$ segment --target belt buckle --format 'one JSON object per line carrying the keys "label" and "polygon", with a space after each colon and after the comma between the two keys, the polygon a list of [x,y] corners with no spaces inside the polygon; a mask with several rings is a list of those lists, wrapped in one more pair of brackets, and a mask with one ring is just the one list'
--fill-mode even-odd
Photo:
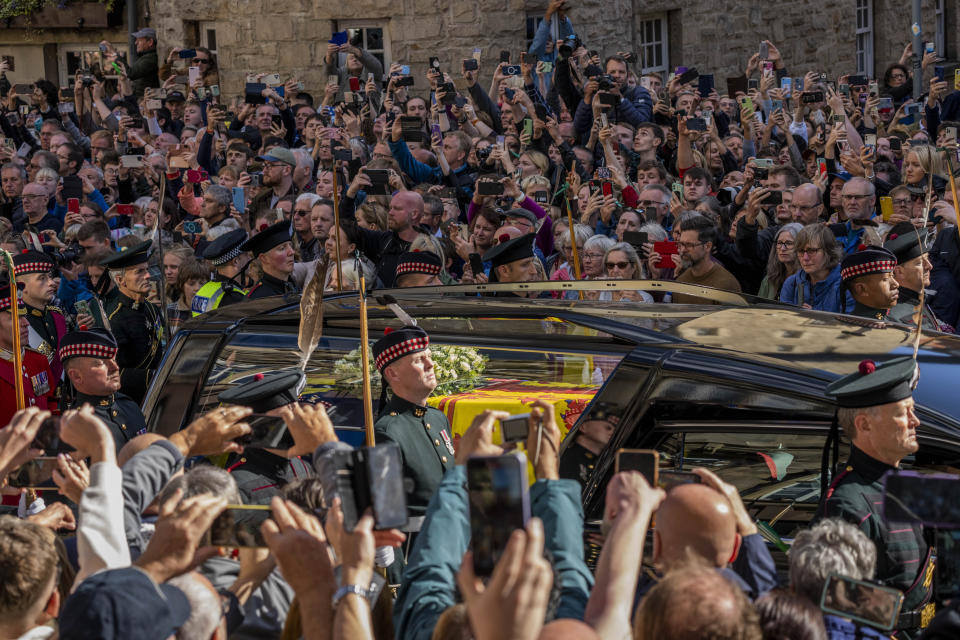
{"label": "belt buckle", "polygon": [[935,615],[935,602],[930,602],[920,610],[920,628],[926,628]]}

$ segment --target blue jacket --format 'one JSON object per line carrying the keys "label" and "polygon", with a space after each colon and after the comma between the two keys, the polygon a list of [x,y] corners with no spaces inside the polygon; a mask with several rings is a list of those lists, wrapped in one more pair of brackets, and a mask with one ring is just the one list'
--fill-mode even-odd
{"label": "blue jacket", "polygon": [[[465,466],[459,465],[446,472],[426,511],[424,523],[413,547],[394,609],[395,637],[399,640],[428,640],[441,614],[456,603],[456,574],[470,542],[470,525]],[[545,549],[550,552],[558,578],[560,598],[556,617],[581,619],[593,584],[593,578],[583,560],[583,514],[580,502],[580,488],[578,482],[567,480],[539,480],[530,488],[531,513],[544,521]]]}
{"label": "blue jacket", "polygon": [[[542,20],[539,25],[527,53],[535,55],[538,61],[554,62],[556,61],[559,43],[554,43],[553,51],[549,53],[546,52],[546,44],[551,35],[551,25],[550,21]],[[558,19],[558,40],[562,41],[575,34],[571,22],[569,18]],[[552,80],[552,72],[542,74],[545,80],[546,90],[549,92]],[[535,68],[533,73],[536,74]]]}
{"label": "blue jacket", "polygon": [[[780,301],[798,305],[808,304],[815,310],[839,313],[853,309],[855,303],[851,295],[842,288],[841,268],[839,263],[823,281],[813,285],[812,292],[809,277],[805,271],[800,269],[786,280],[781,290]],[[847,306],[843,306],[845,297]]]}
{"label": "blue jacket", "polygon": [[[653,102],[649,92],[644,88],[638,85],[632,88],[626,88],[619,104],[607,111],[609,120],[613,123],[621,121],[627,122],[635,127],[644,122],[652,122],[653,118],[652,114]],[[593,113],[591,105],[580,100],[577,107],[574,122],[575,131],[580,135],[586,137],[589,133],[593,123]]]}
{"label": "blue jacket", "polygon": [[411,153],[405,141],[401,140],[395,142],[390,140],[388,144],[392,155],[399,165],[402,171],[412,178],[415,183],[448,184],[462,189],[467,200],[473,196],[473,181],[461,179],[471,172],[470,165],[465,163],[456,169],[451,168],[451,174],[445,177],[440,167],[431,167],[415,159]]}
{"label": "blue jacket", "polygon": [[832,615],[824,614],[824,623],[829,640],[886,640],[891,637],[869,627],[860,625],[847,619]]}

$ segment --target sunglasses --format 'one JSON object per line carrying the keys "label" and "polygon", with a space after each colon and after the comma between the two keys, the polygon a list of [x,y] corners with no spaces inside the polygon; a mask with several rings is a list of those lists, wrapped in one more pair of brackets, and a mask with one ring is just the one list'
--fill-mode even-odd
{"label": "sunglasses", "polygon": [[606,262],[605,265],[607,270],[613,270],[614,268],[618,269],[623,270],[627,269],[632,264],[629,262]]}
{"label": "sunglasses", "polygon": [[205,64],[209,64],[210,60],[206,58],[193,58],[192,61],[195,64],[203,63]]}

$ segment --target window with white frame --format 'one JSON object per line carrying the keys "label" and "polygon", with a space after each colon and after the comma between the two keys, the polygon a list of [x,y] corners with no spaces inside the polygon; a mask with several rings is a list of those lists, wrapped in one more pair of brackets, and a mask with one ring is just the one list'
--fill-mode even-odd
{"label": "window with white frame", "polygon": [[856,0],[856,58],[858,74],[873,75],[874,69],[873,16],[872,7],[872,0]]}
{"label": "window with white frame", "polygon": [[210,50],[215,57],[217,53],[217,41],[216,22],[201,22],[199,25],[199,45],[205,47]]}
{"label": "window with white frame", "polygon": [[935,34],[934,36],[935,50],[940,57],[946,57],[945,28],[945,13],[944,0],[936,0],[935,7]]}
{"label": "window with white frame", "polygon": [[655,72],[665,74],[669,66],[668,57],[668,37],[667,28],[668,24],[666,14],[642,18],[639,25],[639,58],[640,74]]}
{"label": "window with white frame", "polygon": [[337,21],[336,31],[348,31],[349,43],[365,50],[379,60],[384,69],[384,74],[388,71],[391,58],[389,33],[385,22],[373,20],[354,20],[350,21]]}
{"label": "window with white frame", "polygon": [[[86,44],[77,44],[59,45],[57,51],[58,73],[59,87],[73,87],[76,72],[82,69],[89,69],[98,74],[103,71],[103,64],[98,43],[90,43]],[[128,49],[127,42],[112,44],[122,57],[126,56]],[[107,68],[106,78],[116,78],[115,74]]]}

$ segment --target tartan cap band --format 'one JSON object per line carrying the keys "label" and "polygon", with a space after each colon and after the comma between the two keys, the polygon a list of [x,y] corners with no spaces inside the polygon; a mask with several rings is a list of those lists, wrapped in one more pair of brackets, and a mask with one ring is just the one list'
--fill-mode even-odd
{"label": "tartan cap band", "polygon": [[376,356],[375,363],[377,369],[382,371],[389,364],[403,356],[408,354],[426,350],[429,346],[429,337],[416,337],[398,343],[389,347]]}
{"label": "tartan cap band", "polygon": [[398,265],[396,271],[397,276],[409,273],[420,273],[430,275],[439,275],[441,266],[424,262],[406,262]]}
{"label": "tartan cap band", "polygon": [[117,352],[117,348],[95,343],[78,343],[65,346],[60,348],[59,353],[61,362],[73,357],[88,357],[104,359],[114,358]]}
{"label": "tartan cap band", "polygon": [[841,276],[844,280],[873,273],[883,273],[892,272],[897,265],[896,260],[878,260],[850,266],[841,270]]}
{"label": "tartan cap band", "polygon": [[15,275],[24,275],[34,273],[47,273],[54,269],[55,265],[51,262],[44,262],[30,262],[16,265],[14,269]]}

